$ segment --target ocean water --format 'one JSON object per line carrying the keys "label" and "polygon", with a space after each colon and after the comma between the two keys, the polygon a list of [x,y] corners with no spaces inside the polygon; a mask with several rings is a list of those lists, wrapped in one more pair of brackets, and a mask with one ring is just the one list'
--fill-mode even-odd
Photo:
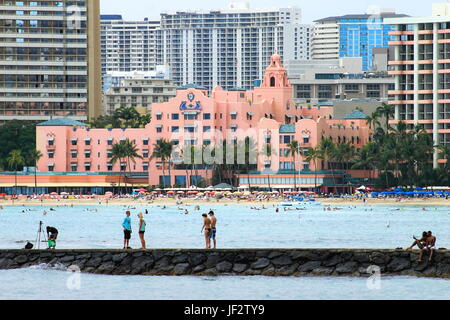
{"label": "ocean water", "polygon": [[[427,207],[425,212],[421,207],[386,207],[374,206],[358,207],[340,206],[342,210],[332,211],[324,211],[322,205],[313,205],[297,210],[276,213],[274,206],[264,210],[253,210],[245,206],[228,206],[211,204],[211,206],[202,206],[200,211],[195,211],[193,206],[187,207],[190,213],[186,216],[183,211],[174,206],[165,209],[155,206],[139,206],[131,208],[133,230],[138,231],[138,222],[137,213],[148,210],[149,214],[144,217],[147,223],[146,239],[148,248],[203,248],[204,242],[201,230],[203,221],[201,214],[213,208],[218,219],[217,238],[219,248],[387,248],[408,247],[412,242],[412,235],[421,236],[422,231],[431,230],[437,237],[437,247],[450,248],[450,207]],[[123,248],[123,233],[121,225],[127,208],[122,206],[96,206],[56,207],[51,212],[49,207],[5,207],[0,212],[0,248],[23,248],[26,241],[35,242],[40,220],[46,226],[55,226],[59,231],[57,249],[80,248]],[[130,244],[132,248],[140,248],[138,233],[134,232]],[[44,209],[48,214],[43,215]]]}
{"label": "ocean water", "polygon": [[[191,214],[187,215],[176,207],[139,206],[131,209],[133,229],[137,230],[137,212],[150,211],[145,217],[148,228],[146,236],[149,248],[203,248],[201,213],[214,209],[218,220],[218,245],[222,248],[395,248],[410,246],[412,234],[419,236],[422,231],[432,230],[438,239],[437,247],[450,247],[450,207],[427,207],[425,212],[421,207],[357,207],[341,206],[339,211],[324,211],[321,205],[308,206],[298,210],[276,213],[273,207],[263,210],[253,210],[245,206],[212,205],[195,212],[193,207],[187,207]],[[407,277],[380,277],[379,287],[369,284],[367,278],[339,277],[188,277],[117,276],[78,274],[43,266],[16,270],[0,270],[0,299],[58,300],[103,299],[124,300],[155,299],[204,300],[227,299],[245,300],[252,299],[272,300],[283,299],[296,300],[319,299],[371,300],[412,299],[450,299],[450,280]],[[50,207],[6,207],[0,211],[0,248],[22,248],[26,240],[35,241],[39,220],[46,226],[56,226],[59,230],[58,248],[122,248],[122,224],[126,207],[120,206],[80,206],[76,207],[54,207],[54,211],[50,211]],[[135,248],[139,247],[138,235],[134,234],[130,245]]]}
{"label": "ocean water", "polygon": [[0,271],[0,300],[124,300],[278,300],[282,299],[291,300],[394,300],[411,299],[426,300],[450,299],[450,279],[439,279],[404,277],[381,277],[378,284],[366,278],[338,277],[303,277],[299,278],[279,277],[188,277],[114,276],[83,274],[76,274],[64,271],[34,267],[27,269]]}

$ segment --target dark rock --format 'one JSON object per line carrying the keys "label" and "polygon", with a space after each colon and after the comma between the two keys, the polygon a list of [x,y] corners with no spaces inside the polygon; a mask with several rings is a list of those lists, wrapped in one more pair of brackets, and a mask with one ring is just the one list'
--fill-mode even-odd
{"label": "dark rock", "polygon": [[217,270],[214,268],[210,268],[205,270],[201,273],[204,275],[209,276],[217,276],[218,274]]}
{"label": "dark rock", "polygon": [[90,267],[97,268],[102,262],[102,258],[100,257],[94,257],[96,258],[92,258],[86,263],[86,267]]}
{"label": "dark rock", "polygon": [[155,264],[154,268],[157,270],[164,270],[168,268],[170,264],[169,257],[166,256],[158,260]]}
{"label": "dark rock", "polygon": [[342,264],[337,265],[335,271],[338,273],[343,274],[347,274],[351,273],[358,272],[358,263],[353,261],[349,261]]}
{"label": "dark rock", "polygon": [[220,273],[227,273],[231,271],[233,267],[233,264],[227,261],[225,261],[218,263],[216,266],[216,270]]}
{"label": "dark rock", "polygon": [[141,256],[139,257],[134,259],[131,265],[131,273],[134,274],[139,274],[144,273],[151,269],[154,265],[154,261],[152,256]]}
{"label": "dark rock", "polygon": [[234,265],[232,271],[238,273],[244,272],[246,269],[247,271],[248,265],[246,264],[237,263],[235,264]]}
{"label": "dark rock", "polygon": [[52,257],[52,254],[48,252],[42,252],[44,253],[40,253],[39,257],[42,258],[47,258]]}
{"label": "dark rock", "polygon": [[113,258],[112,254],[107,254],[103,256],[102,259],[103,262],[112,261],[112,256]]}
{"label": "dark rock", "polygon": [[201,264],[205,262],[207,259],[205,255],[203,254],[198,253],[194,253],[190,255],[189,259],[190,263],[192,266],[196,266]]}
{"label": "dark rock", "polygon": [[237,263],[248,263],[252,260],[253,260],[255,255],[254,254],[246,253],[240,253],[235,257],[234,262]]}
{"label": "dark rock", "polygon": [[71,262],[75,260],[75,257],[73,256],[69,256],[67,255],[58,260],[61,261],[63,263],[67,262]]}
{"label": "dark rock", "polygon": [[273,276],[277,275],[274,267],[272,266],[270,266],[262,270],[261,275],[266,276]]}
{"label": "dark rock", "polygon": [[176,256],[172,259],[172,263],[175,264],[185,263],[188,262],[189,256],[185,253],[181,253],[183,254],[174,255]]}
{"label": "dark rock", "polygon": [[193,269],[193,273],[198,273],[203,271],[207,268],[203,265],[198,265]]}
{"label": "dark rock", "polygon": [[293,261],[292,260],[289,256],[285,255],[283,255],[276,258],[271,261],[273,265],[274,264],[277,267],[291,265]]}
{"label": "dark rock", "polygon": [[278,276],[289,276],[295,273],[299,265],[296,263],[286,266],[285,266],[275,270],[275,274]]}
{"label": "dark rock", "polygon": [[209,269],[215,267],[220,261],[220,255],[218,253],[214,253],[209,255],[205,264],[207,269]]}
{"label": "dark rock", "polygon": [[440,276],[445,276],[450,277],[450,264],[446,263],[439,263],[437,267],[436,274]]}
{"label": "dark rock", "polygon": [[141,251],[135,252],[131,255],[136,258],[139,257],[143,256],[144,254],[144,252]]}
{"label": "dark rock", "polygon": [[269,259],[273,259],[281,256],[282,255],[284,254],[281,252],[276,251],[272,251],[267,257]]}
{"label": "dark rock", "polygon": [[11,259],[7,258],[4,258],[0,259],[0,269],[9,269],[15,265],[14,261]]}
{"label": "dark rock", "polygon": [[267,257],[269,255],[269,251],[265,250],[259,250],[257,251],[256,252],[256,258]]}
{"label": "dark rock", "polygon": [[422,273],[423,275],[428,276],[435,276],[437,272],[437,269],[435,265],[430,265],[432,266],[427,266],[429,267],[425,269]]}
{"label": "dark rock", "polygon": [[424,260],[423,262],[419,263],[417,263],[417,264],[414,268],[415,271],[421,272],[425,270],[428,266],[428,260]]}
{"label": "dark rock", "polygon": [[104,274],[112,274],[116,266],[114,262],[110,261],[109,261],[101,264],[97,269],[97,273]]}
{"label": "dark rock", "polygon": [[322,265],[326,267],[333,267],[342,262],[345,261],[340,255],[334,254],[331,258],[326,260],[322,262]]}
{"label": "dark rock", "polygon": [[251,264],[251,268],[254,270],[264,269],[265,268],[269,266],[270,262],[270,260],[266,258],[260,258],[255,262]]}
{"label": "dark rock", "polygon": [[396,257],[392,259],[392,260],[387,266],[387,270],[391,272],[399,272],[403,270],[407,269],[411,267],[411,261],[408,259],[403,258],[399,257]]}
{"label": "dark rock", "polygon": [[229,252],[231,253],[226,253],[221,259],[225,261],[232,262],[236,259],[235,258],[236,254],[234,253],[233,253]]}
{"label": "dark rock", "polygon": [[354,260],[361,263],[369,262],[370,261],[369,254],[360,252],[355,252],[353,255],[353,260]]}
{"label": "dark rock", "polygon": [[174,268],[174,274],[177,275],[186,275],[190,273],[190,265],[187,263],[179,263],[181,264],[177,264]]}
{"label": "dark rock", "polygon": [[382,265],[388,262],[390,258],[386,255],[380,252],[374,252],[369,255],[370,262],[371,262],[378,265]]}
{"label": "dark rock", "polygon": [[341,252],[340,255],[344,262],[345,261],[350,261],[352,259],[353,255],[353,253],[348,251],[346,252]]}
{"label": "dark rock", "polygon": [[18,264],[22,264],[28,261],[28,259],[26,255],[21,255],[17,256],[14,260],[14,262],[16,262]]}
{"label": "dark rock", "polygon": [[77,260],[80,259],[80,260],[85,259],[89,259],[91,258],[91,254],[89,253],[85,253],[87,254],[84,254],[77,256],[76,260],[77,258]]}
{"label": "dark rock", "polygon": [[304,264],[300,265],[298,269],[299,272],[310,272],[316,268],[320,267],[321,266],[321,262],[319,261],[309,261]]}
{"label": "dark rock", "polygon": [[154,261],[157,261],[165,257],[171,258],[172,257],[176,254],[173,252],[159,250],[157,251],[153,251],[153,255]]}
{"label": "dark rock", "polygon": [[320,267],[316,268],[311,272],[315,275],[323,276],[326,275],[331,275],[334,269],[335,268],[329,267]]}
{"label": "dark rock", "polygon": [[116,254],[112,256],[112,261],[115,262],[119,262],[126,258],[128,255],[128,253],[118,253],[120,254]]}

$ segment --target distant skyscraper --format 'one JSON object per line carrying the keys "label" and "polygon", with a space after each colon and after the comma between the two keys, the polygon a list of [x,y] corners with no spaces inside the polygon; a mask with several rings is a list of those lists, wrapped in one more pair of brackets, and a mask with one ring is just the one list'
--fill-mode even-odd
{"label": "distant skyscraper", "polygon": [[388,43],[392,38],[388,33],[396,28],[393,25],[383,24],[384,18],[405,17],[405,15],[399,15],[394,12],[382,12],[374,14],[356,14],[325,18],[315,21],[313,38],[312,43],[312,58],[317,60],[351,57],[363,57],[363,70],[368,71],[372,69],[373,48],[388,47]]}
{"label": "distant skyscraper", "polygon": [[0,17],[0,35],[2,39],[0,46],[0,121],[15,119],[24,120],[43,120],[55,116],[69,117],[76,120],[86,120],[98,116],[101,111],[101,88],[99,0],[82,1],[78,0],[43,1],[39,0],[29,1],[12,1],[0,0],[2,13]]}
{"label": "distant skyscraper", "polygon": [[125,72],[138,71],[143,72],[154,71],[156,67],[155,44],[156,37],[155,32],[156,28],[159,27],[159,21],[150,21],[146,19],[143,21],[124,21],[121,15],[101,15],[101,35],[102,69],[103,75],[112,72]]}
{"label": "distant skyscraper", "polygon": [[301,10],[295,7],[279,9],[265,9],[251,10],[248,6],[234,3],[226,10],[203,12],[198,11],[190,12],[162,13],[161,18],[161,27],[158,31],[157,46],[157,64],[168,64],[172,67],[174,83],[179,86],[193,83],[204,87],[210,90],[218,84],[226,89],[237,88],[252,88],[255,80],[261,79],[272,54],[276,51],[285,60],[298,60],[309,59],[309,46],[310,26],[301,24]]}

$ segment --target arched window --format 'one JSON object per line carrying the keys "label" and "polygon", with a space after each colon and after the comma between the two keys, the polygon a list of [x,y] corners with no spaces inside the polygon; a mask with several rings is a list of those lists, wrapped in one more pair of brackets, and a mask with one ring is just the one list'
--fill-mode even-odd
{"label": "arched window", "polygon": [[276,82],[275,77],[271,77],[270,80],[270,87],[275,87]]}

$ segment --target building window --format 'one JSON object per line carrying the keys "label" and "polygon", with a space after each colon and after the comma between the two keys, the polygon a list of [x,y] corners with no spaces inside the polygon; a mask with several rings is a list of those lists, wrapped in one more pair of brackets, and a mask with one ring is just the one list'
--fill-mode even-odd
{"label": "building window", "polygon": [[49,139],[48,142],[48,146],[54,146],[54,139],[52,138],[53,139]]}
{"label": "building window", "polygon": [[52,164],[48,165],[48,170],[49,172],[53,172],[54,170],[54,166],[55,165]]}
{"label": "building window", "polygon": [[231,120],[236,120],[237,118],[237,114],[238,113],[234,112],[232,113],[231,114]]}
{"label": "building window", "polygon": [[203,132],[211,132],[211,126],[204,126],[203,128]]}
{"label": "building window", "polygon": [[113,139],[111,138],[110,137],[107,141],[108,146],[112,146],[113,144]]}
{"label": "building window", "polygon": [[53,159],[54,157],[54,152],[50,151],[49,153],[48,151],[48,157],[49,159]]}
{"label": "building window", "polygon": [[179,114],[177,113],[173,114],[172,115],[172,120],[179,120]]}
{"label": "building window", "polygon": [[91,156],[91,151],[90,150],[86,150],[85,153],[85,158],[90,158]]}
{"label": "building window", "polygon": [[156,120],[162,120],[162,114],[157,114],[156,116]]}
{"label": "building window", "polygon": [[71,142],[72,146],[77,146],[77,139],[72,139]]}
{"label": "building window", "polygon": [[275,77],[271,77],[270,80],[270,87],[275,87],[276,83],[276,81]]}
{"label": "building window", "polygon": [[77,172],[78,170],[78,165],[76,163],[72,163],[71,166],[71,171],[73,172]]}
{"label": "building window", "polygon": [[143,171],[148,171],[149,169],[149,163],[148,162],[144,162],[143,165]]}
{"label": "building window", "polygon": [[107,170],[109,171],[113,171],[113,165],[110,163],[108,163],[107,166]]}
{"label": "building window", "polygon": [[71,153],[71,157],[73,158],[77,158],[77,152],[78,154],[77,150],[72,150]]}
{"label": "building window", "polygon": [[162,128],[163,130],[162,126],[156,128],[157,133],[162,133]]}
{"label": "building window", "polygon": [[149,144],[149,139],[144,139],[143,141],[143,145],[146,146],[150,145]]}
{"label": "building window", "polygon": [[91,144],[91,139],[86,139],[85,141],[85,145],[88,146],[92,145]]}
{"label": "building window", "polygon": [[211,114],[210,113],[207,113],[203,114],[203,119],[206,120],[210,120],[211,118]]}
{"label": "building window", "polygon": [[91,164],[89,163],[85,163],[85,171],[91,171]]}
{"label": "building window", "polygon": [[112,158],[112,150],[107,150],[107,157],[108,159]]}
{"label": "building window", "polygon": [[148,158],[149,156],[149,151],[147,150],[143,150],[142,153],[143,158]]}
{"label": "building window", "polygon": [[179,132],[179,127],[177,126],[172,126],[171,131],[173,132],[171,133],[175,133]]}

